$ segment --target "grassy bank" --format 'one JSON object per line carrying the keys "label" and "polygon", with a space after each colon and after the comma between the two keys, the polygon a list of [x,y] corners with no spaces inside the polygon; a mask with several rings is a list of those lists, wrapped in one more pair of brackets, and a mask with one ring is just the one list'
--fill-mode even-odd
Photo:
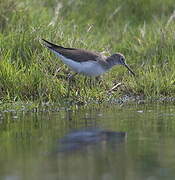
{"label": "grassy bank", "polygon": [[[99,0],[76,0],[63,0],[59,1],[53,0],[40,0],[36,1],[32,0],[19,0],[15,1],[11,0],[0,0],[0,95],[1,101],[50,101],[65,102],[67,91],[67,75],[71,72],[64,64],[44,47],[41,44],[40,38],[43,38],[64,46],[82,48],[103,52],[107,55],[116,52],[121,52],[126,56],[127,62],[132,68],[137,75],[135,78],[130,75],[124,67],[116,67],[104,75],[101,80],[87,79],[82,76],[76,76],[73,84],[71,88],[71,96],[72,100],[86,101],[93,100],[101,101],[119,97],[126,94],[133,95],[139,95],[147,97],[175,96],[175,14],[173,15],[175,8],[174,0],[169,0],[165,1],[161,0],[153,1],[155,0],[127,0],[123,1],[119,0],[111,0],[107,1]],[[122,83],[115,91],[109,92],[110,89],[118,83]]]}

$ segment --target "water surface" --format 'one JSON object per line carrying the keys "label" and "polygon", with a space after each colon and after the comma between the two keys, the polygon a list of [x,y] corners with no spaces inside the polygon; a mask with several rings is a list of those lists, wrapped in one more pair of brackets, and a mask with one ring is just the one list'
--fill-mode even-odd
{"label": "water surface", "polygon": [[[111,180],[115,179],[136,180],[154,180],[175,179],[175,109],[173,105],[164,105],[150,104],[148,105],[123,105],[125,106],[114,105],[92,106],[82,107],[62,108],[58,111],[16,112],[17,111],[7,112],[0,112],[0,179],[9,180],[41,180],[55,179],[66,180]],[[93,128],[116,132],[127,132],[127,137],[116,143],[115,138],[109,144],[109,139],[105,139],[94,141],[87,144],[80,142],[79,147],[68,151],[61,149],[60,142],[67,136],[73,137],[68,133],[79,131],[89,130]]]}

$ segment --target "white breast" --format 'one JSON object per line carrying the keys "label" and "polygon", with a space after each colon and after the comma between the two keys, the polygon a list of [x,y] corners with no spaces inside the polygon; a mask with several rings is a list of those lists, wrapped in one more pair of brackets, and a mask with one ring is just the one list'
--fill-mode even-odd
{"label": "white breast", "polygon": [[66,64],[74,71],[78,73],[83,74],[87,76],[98,76],[102,74],[106,71],[105,68],[103,68],[99,63],[95,61],[77,62],[70,59],[66,58],[59,53],[54,51],[55,50],[52,50],[56,55],[60,57],[62,61]]}
{"label": "white breast", "polygon": [[81,65],[81,73],[88,76],[98,76],[102,74],[106,71],[105,68],[102,67],[98,62],[94,61],[90,61],[86,62],[82,62]]}

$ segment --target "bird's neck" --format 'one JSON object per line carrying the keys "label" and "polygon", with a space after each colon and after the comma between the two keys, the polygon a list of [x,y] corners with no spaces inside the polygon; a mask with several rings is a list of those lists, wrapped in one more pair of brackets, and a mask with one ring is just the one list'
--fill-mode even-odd
{"label": "bird's neck", "polygon": [[109,58],[108,56],[106,60],[108,65],[108,67],[107,65],[108,69],[110,69],[114,66],[117,65],[114,59],[109,56]]}

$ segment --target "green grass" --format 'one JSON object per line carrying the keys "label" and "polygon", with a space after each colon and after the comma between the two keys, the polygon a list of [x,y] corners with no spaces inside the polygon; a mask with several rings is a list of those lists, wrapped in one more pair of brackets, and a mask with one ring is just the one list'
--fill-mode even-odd
{"label": "green grass", "polygon": [[[42,45],[40,39],[43,38],[64,46],[82,48],[101,52],[103,51],[108,55],[115,52],[120,52],[125,55],[128,63],[136,74],[135,78],[130,75],[124,67],[116,67],[104,75],[100,81],[94,79],[90,80],[80,75],[75,77],[75,80],[71,88],[71,100],[76,101],[85,102],[95,100],[102,102],[125,95],[139,95],[147,97],[175,96],[175,90],[175,14],[173,15],[175,8],[174,0],[156,0],[158,1],[150,0],[107,0],[75,0],[63,0],[59,1],[53,0],[40,0],[36,1],[32,0],[0,0],[0,95],[1,101],[38,101],[63,102],[68,99],[66,98],[67,90],[67,77],[70,71],[65,65]],[[117,90],[109,94],[108,90],[118,83],[123,83]]]}

